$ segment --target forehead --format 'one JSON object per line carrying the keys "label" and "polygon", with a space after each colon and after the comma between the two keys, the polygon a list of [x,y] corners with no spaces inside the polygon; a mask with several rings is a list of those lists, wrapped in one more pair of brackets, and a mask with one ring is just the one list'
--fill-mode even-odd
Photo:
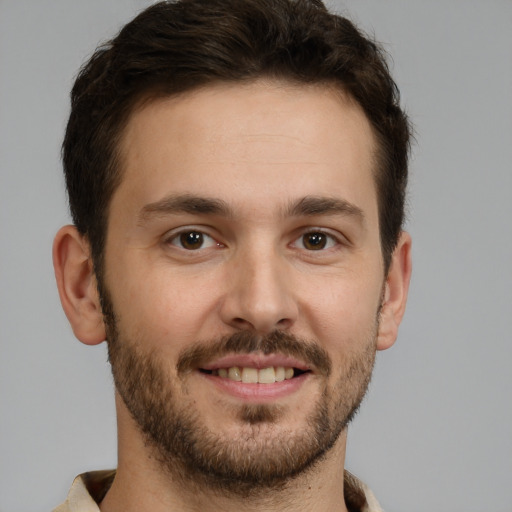
{"label": "forehead", "polygon": [[360,106],[340,90],[328,85],[296,85],[288,83],[260,80],[246,84],[216,84],[177,96],[153,100],[140,105],[131,116],[123,134],[120,148],[122,173],[121,185],[116,193],[136,202],[153,202],[170,193],[192,193],[218,197],[233,202],[249,197],[268,201],[280,197],[285,201],[294,200],[296,195],[338,195],[357,203],[369,199],[377,203],[373,178],[375,143],[372,129]]}

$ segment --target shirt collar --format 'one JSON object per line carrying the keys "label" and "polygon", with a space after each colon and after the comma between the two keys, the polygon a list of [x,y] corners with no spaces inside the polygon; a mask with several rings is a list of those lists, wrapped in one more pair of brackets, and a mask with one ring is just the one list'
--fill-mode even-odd
{"label": "shirt collar", "polygon": [[[65,502],[52,512],[100,512],[98,504],[101,502],[108,491],[114,479],[116,472],[115,470],[105,470],[84,473],[76,477],[72,485]],[[361,481],[349,472],[345,470],[344,475],[344,489],[345,499],[349,512],[383,512],[374,495],[370,489]]]}

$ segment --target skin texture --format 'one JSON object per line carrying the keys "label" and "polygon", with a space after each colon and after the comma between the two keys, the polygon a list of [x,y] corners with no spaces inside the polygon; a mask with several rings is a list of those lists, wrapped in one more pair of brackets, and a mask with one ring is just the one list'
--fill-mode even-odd
{"label": "skin texture", "polygon": [[[362,110],[342,93],[327,86],[296,86],[285,83],[259,81],[243,85],[215,85],[177,97],[151,101],[135,111],[127,125],[121,145],[123,180],[111,200],[106,248],[104,285],[116,316],[104,322],[87,244],[70,225],[61,229],[54,243],[54,261],[62,304],[78,338],[89,345],[116,338],[112,359],[118,392],[116,398],[119,429],[119,472],[101,510],[201,510],[210,509],[281,510],[284,504],[303,510],[344,510],[342,480],[346,433],[344,421],[362,398],[371,372],[375,352],[393,345],[405,306],[410,275],[410,237],[403,233],[396,248],[388,275],[384,275],[374,179],[374,137]],[[264,492],[244,490],[245,500],[227,487],[222,491],[181,464],[172,479],[172,466],[153,436],[142,433],[135,408],[161,399],[158,411],[171,402],[162,418],[188,415],[221,446],[230,447],[232,463],[249,456],[260,462],[279,451],[285,439],[295,452],[309,445],[305,438],[318,439],[311,424],[323,405],[332,431],[343,428],[326,446],[326,453],[310,468]],[[331,371],[325,372],[298,349],[264,356],[259,346],[253,352],[260,360],[242,365],[274,363],[265,357],[293,356],[310,371],[289,392],[273,397],[239,395],[198,370],[228,355],[239,356],[218,341],[237,333],[250,332],[258,341],[276,330],[289,334],[299,345],[312,344],[325,354]],[[156,367],[159,385],[147,393],[135,391],[144,367]],[[203,355],[180,373],[177,366],[194,346]],[[133,368],[121,354],[143,362],[136,379],[129,379]],[[183,246],[183,233],[203,236],[200,244]],[[258,422],[243,412],[259,406]]]}

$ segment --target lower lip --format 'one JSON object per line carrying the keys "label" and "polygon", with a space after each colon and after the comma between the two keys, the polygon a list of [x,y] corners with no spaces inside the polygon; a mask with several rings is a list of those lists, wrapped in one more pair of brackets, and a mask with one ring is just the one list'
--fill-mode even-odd
{"label": "lower lip", "polygon": [[299,389],[309,377],[310,373],[305,373],[287,380],[270,384],[246,383],[225,378],[201,373],[201,375],[214,385],[221,391],[248,402],[259,403],[271,401],[280,398],[288,396],[298,391]]}

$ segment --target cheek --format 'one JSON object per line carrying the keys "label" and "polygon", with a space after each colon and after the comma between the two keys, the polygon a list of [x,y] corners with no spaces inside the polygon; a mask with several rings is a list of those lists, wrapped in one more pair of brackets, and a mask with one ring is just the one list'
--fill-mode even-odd
{"label": "cheek", "polygon": [[309,296],[309,302],[305,304],[304,309],[310,318],[309,324],[313,326],[315,337],[325,344],[325,348],[339,349],[340,346],[357,349],[361,344],[366,342],[371,333],[375,331],[380,300],[381,290],[380,280],[356,279],[331,279],[322,286],[317,287],[314,297]]}
{"label": "cheek", "polygon": [[146,345],[160,348],[165,347],[179,348],[192,341],[204,338],[208,333],[202,333],[215,300],[206,282],[201,285],[193,280],[178,275],[176,270],[165,272],[158,271],[148,272],[147,268],[139,275],[132,265],[130,273],[124,272],[119,268],[117,275],[129,277],[119,278],[117,286],[110,287],[114,309],[119,318],[119,330],[134,340],[143,340]]}

